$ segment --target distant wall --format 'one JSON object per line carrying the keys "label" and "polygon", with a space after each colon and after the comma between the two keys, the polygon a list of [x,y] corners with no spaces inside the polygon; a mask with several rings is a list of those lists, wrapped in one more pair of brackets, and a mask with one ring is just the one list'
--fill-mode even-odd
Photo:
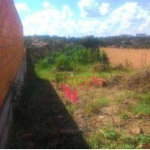
{"label": "distant wall", "polygon": [[150,65],[150,49],[133,49],[117,48],[105,48],[107,54],[109,58],[111,63],[115,65],[121,64],[125,66],[129,65],[130,67],[135,68],[140,68],[144,67],[148,65]]}
{"label": "distant wall", "polygon": [[19,17],[13,2],[13,0],[0,0],[0,108],[1,108],[3,104],[7,94],[10,88],[11,84],[11,83],[14,79],[21,64],[23,57],[25,53],[23,37],[23,29],[22,24]]}

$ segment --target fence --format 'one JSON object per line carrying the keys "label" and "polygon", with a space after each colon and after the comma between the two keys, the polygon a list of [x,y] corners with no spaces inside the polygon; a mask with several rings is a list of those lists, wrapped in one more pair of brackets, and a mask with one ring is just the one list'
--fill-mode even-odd
{"label": "fence", "polygon": [[117,48],[105,48],[107,54],[111,63],[115,65],[117,65],[121,64],[125,66],[128,66],[132,68],[140,68],[150,65],[150,49],[133,49]]}
{"label": "fence", "polygon": [[14,4],[13,0],[0,0],[0,107],[2,107],[4,100],[10,88],[11,84],[11,83],[14,79],[20,66],[25,53],[23,35],[23,29],[22,24],[19,17],[15,7]]}

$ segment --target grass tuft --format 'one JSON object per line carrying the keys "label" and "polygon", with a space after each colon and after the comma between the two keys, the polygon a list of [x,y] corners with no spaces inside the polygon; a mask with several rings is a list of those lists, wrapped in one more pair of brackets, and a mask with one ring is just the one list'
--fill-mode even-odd
{"label": "grass tuft", "polygon": [[137,97],[137,104],[135,105],[130,106],[130,110],[135,116],[135,114],[150,115],[150,97],[149,93],[145,93],[147,94],[143,94]]}
{"label": "grass tuft", "polygon": [[106,140],[104,134],[101,130],[98,130],[96,131],[89,137],[87,141],[91,148],[93,149],[102,148],[103,144],[105,141]]}
{"label": "grass tuft", "polygon": [[75,112],[76,108],[76,105],[71,103],[67,106],[66,107],[66,108],[69,114],[71,115]]}
{"label": "grass tuft", "polygon": [[101,108],[108,106],[108,102],[109,102],[107,98],[103,97],[104,98],[101,98],[97,100],[95,100],[90,103],[89,103],[85,106],[85,110],[88,112],[93,113],[98,113]]}
{"label": "grass tuft", "polygon": [[105,134],[106,139],[111,140],[117,140],[120,136],[117,132],[116,130],[106,130],[104,134]]}

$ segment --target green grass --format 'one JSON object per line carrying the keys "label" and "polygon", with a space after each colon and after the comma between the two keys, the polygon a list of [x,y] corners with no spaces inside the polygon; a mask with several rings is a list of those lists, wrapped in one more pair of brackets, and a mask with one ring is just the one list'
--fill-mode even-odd
{"label": "green grass", "polygon": [[49,72],[51,72],[54,68],[52,67],[54,66],[48,65],[44,67],[43,66],[39,61],[36,65],[35,63],[35,69],[34,67],[36,75],[42,79],[46,79],[50,80],[53,79],[53,74]]}
{"label": "green grass", "polygon": [[134,149],[141,148],[142,145],[146,143],[150,143],[150,136],[148,135],[140,134],[133,137],[128,136],[118,133],[116,130],[112,129],[106,129],[108,128],[104,129],[103,130],[99,129],[93,132],[90,136],[86,137],[86,140],[90,146],[91,149],[101,149],[99,148],[108,149]]}
{"label": "green grass", "polygon": [[129,107],[132,109],[130,109],[133,114],[139,114],[146,115],[150,115],[150,105],[147,105],[147,104],[143,102],[140,102],[134,106]]}
{"label": "green grass", "polygon": [[136,95],[137,100],[137,104],[135,105],[130,106],[130,111],[134,114],[135,114],[150,115],[150,93],[149,92],[147,93],[139,95]]}
{"label": "green grass", "polygon": [[130,118],[130,116],[122,110],[121,110],[119,115],[121,119],[122,119],[126,120]]}
{"label": "green grass", "polygon": [[150,143],[150,136],[148,135],[140,134],[133,137],[125,136],[121,135],[123,136],[119,139],[119,143],[120,143],[117,148],[123,149],[121,148],[126,149],[136,149],[134,148],[138,149],[141,148],[142,144],[149,143]]}
{"label": "green grass", "polygon": [[108,106],[109,101],[108,100],[107,98],[103,97],[97,100],[91,101],[91,103],[88,103],[85,107],[85,111],[91,113],[98,113],[101,108],[104,107]]}
{"label": "green grass", "polygon": [[121,118],[125,120],[129,119],[130,118],[127,114],[123,113],[122,115],[121,113]]}
{"label": "green grass", "polygon": [[[100,77],[98,76],[100,76],[106,79],[107,78],[111,77],[112,74],[112,76],[119,75],[121,73],[125,73],[125,71],[123,70],[112,70],[111,73],[111,75],[109,71],[99,72],[94,72],[93,69],[93,65],[91,64],[85,65],[77,64],[76,68],[78,68],[76,72],[76,70],[71,72],[65,72],[69,75],[67,76],[71,76],[71,78],[67,81],[71,82],[73,78],[73,77],[77,77],[81,76],[85,79],[90,76]],[[49,63],[44,59],[42,60],[41,60],[37,62],[36,61],[35,67],[35,71],[38,77],[43,78],[41,79],[55,80],[55,77],[56,69],[54,65],[47,64]],[[75,80],[73,80],[73,85],[75,85],[76,87],[77,84]],[[80,83],[84,80],[80,78],[79,80],[79,84]]]}
{"label": "green grass", "polygon": [[107,140],[117,140],[118,139],[120,135],[118,134],[116,130],[106,130],[104,134]]}
{"label": "green grass", "polygon": [[134,145],[130,144],[121,144],[117,147],[120,149],[134,149]]}
{"label": "green grass", "polygon": [[102,148],[103,145],[106,139],[105,138],[104,133],[100,130],[95,131],[92,135],[89,136],[91,137],[88,137],[87,141],[90,146],[90,148],[94,149],[101,148]]}
{"label": "green grass", "polygon": [[66,106],[66,108],[69,114],[72,115],[76,109],[76,105],[71,103],[70,104]]}

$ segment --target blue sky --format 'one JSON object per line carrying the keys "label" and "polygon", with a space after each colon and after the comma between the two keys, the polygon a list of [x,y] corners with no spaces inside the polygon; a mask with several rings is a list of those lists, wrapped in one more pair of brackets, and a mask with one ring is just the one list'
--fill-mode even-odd
{"label": "blue sky", "polygon": [[103,36],[110,36],[124,34],[130,34],[134,35],[137,33],[143,33],[150,34],[150,2],[147,0],[98,0],[43,0],[14,0],[15,5],[17,9],[24,27],[24,35],[32,35],[36,34],[41,35],[50,35],[67,36],[65,37],[71,36],[80,37],[82,36],[93,35],[98,37]]}

